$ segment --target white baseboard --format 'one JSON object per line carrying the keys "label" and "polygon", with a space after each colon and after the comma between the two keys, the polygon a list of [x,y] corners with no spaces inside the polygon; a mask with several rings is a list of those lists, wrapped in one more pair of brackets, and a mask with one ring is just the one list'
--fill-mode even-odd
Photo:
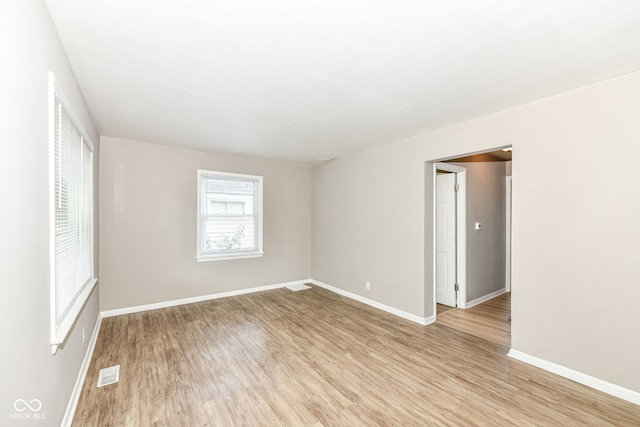
{"label": "white baseboard", "polygon": [[551,362],[530,355],[516,350],[512,349],[508,352],[508,356],[512,358],[545,370],[574,381],[619,398],[636,404],[640,406],[640,393],[608,382]]}
{"label": "white baseboard", "polygon": [[422,325],[426,325],[435,322],[435,315],[425,318],[420,317],[415,315],[341,289],[313,279],[307,279],[257,287],[206,295],[167,301],[118,309],[108,310],[101,312],[101,317],[103,318],[135,313],[187,304],[245,294],[283,288],[289,286],[310,283],[355,300],[390,313]]}
{"label": "white baseboard", "polygon": [[61,427],[71,426],[79,400],[86,377],[92,358],[101,326],[102,316],[99,314],[86,352],[77,377],[64,415],[61,423]]}
{"label": "white baseboard", "polygon": [[419,323],[425,326],[436,322],[436,316],[434,313],[434,315],[424,318],[422,322]]}
{"label": "white baseboard", "polygon": [[146,311],[182,305],[222,298],[281,288],[288,286],[308,283],[308,279],[263,286],[231,291],[180,299],[172,300],[149,304],[129,307],[118,309],[109,310],[101,312],[102,317],[110,317]]}
{"label": "white baseboard", "polygon": [[313,279],[309,279],[307,282],[318,286],[333,292],[357,301],[395,315],[422,325],[427,325],[435,322],[435,315],[425,318],[412,314],[378,302],[361,296]]}
{"label": "white baseboard", "polygon": [[485,302],[496,297],[506,293],[506,288],[505,288],[498,290],[491,293],[483,296],[479,298],[473,300],[466,303],[466,307],[464,308],[468,309]]}

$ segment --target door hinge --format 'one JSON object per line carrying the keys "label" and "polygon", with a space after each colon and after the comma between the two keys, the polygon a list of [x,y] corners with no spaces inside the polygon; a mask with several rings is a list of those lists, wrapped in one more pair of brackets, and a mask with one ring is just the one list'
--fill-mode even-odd
{"label": "door hinge", "polygon": [[454,285],[454,289],[456,293],[457,292],[459,291],[459,285],[457,283]]}
{"label": "door hinge", "polygon": [[460,190],[460,186],[459,184],[455,184],[455,192],[458,192]]}

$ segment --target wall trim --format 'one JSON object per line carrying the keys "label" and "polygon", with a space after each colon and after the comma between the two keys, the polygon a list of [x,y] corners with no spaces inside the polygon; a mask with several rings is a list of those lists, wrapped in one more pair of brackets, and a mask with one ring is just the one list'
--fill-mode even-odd
{"label": "wall trim", "polygon": [[486,295],[473,300],[468,302],[467,303],[465,308],[468,309],[494,298],[506,293],[506,288],[504,288],[490,293]]}
{"label": "wall trim", "polygon": [[512,176],[506,176],[505,179],[506,193],[505,206],[506,210],[505,212],[506,222],[505,263],[505,287],[507,292],[511,292],[511,284],[512,272],[511,274],[512,264],[511,258],[512,252],[512,212]]}
{"label": "wall trim", "polygon": [[349,298],[373,307],[387,312],[419,324],[422,325],[428,325],[436,321],[435,315],[424,318],[395,308],[378,302],[361,296],[327,284],[310,278],[307,282],[318,286],[338,294]]}
{"label": "wall trim", "polygon": [[437,176],[438,169],[455,173],[456,177],[456,184],[459,185],[459,190],[455,192],[456,204],[456,279],[459,289],[456,295],[456,304],[459,308],[464,309],[469,308],[467,301],[467,231],[466,227],[467,209],[467,168],[462,166],[450,163],[436,162],[432,161],[433,167],[433,248],[433,276],[434,308],[437,307],[436,272],[436,236]]}
{"label": "wall trim", "polygon": [[102,320],[102,316],[99,314],[90,340],[75,383],[66,409],[61,423],[61,427],[71,426],[77,407],[90,365],[101,326]]}
{"label": "wall trim", "polygon": [[600,379],[563,366],[558,364],[553,363],[511,348],[507,355],[512,358],[555,374],[574,381],[592,388],[635,404],[640,405],[640,393],[605,381]]}
{"label": "wall trim", "polygon": [[423,322],[419,323],[425,326],[436,322],[436,316],[435,314],[428,317],[424,318]]}
{"label": "wall trim", "polygon": [[239,295],[276,289],[298,284],[305,284],[309,280],[300,280],[288,282],[262,286],[212,294],[166,301],[150,304],[127,307],[118,309],[108,310],[101,312],[103,318],[135,313],[152,310],[188,304]]}

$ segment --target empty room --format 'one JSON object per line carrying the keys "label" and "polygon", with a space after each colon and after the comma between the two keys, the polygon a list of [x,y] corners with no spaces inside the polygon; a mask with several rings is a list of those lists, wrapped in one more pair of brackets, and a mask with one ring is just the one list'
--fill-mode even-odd
{"label": "empty room", "polygon": [[0,272],[1,336],[0,426],[640,426],[640,312],[632,303],[640,299],[640,167],[640,1],[624,0],[503,1],[499,0],[407,1],[7,0],[0,3],[0,76],[5,85],[0,101]]}

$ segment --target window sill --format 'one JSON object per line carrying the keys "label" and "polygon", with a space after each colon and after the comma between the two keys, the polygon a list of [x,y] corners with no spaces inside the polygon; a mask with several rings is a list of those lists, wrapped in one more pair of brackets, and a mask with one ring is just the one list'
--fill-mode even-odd
{"label": "window sill", "polygon": [[81,311],[92,293],[98,280],[97,278],[91,278],[85,285],[72,304],[68,312],[64,317],[60,324],[58,325],[55,319],[52,319],[52,328],[50,344],[51,346],[51,354],[55,355],[58,349],[66,340]]}
{"label": "window sill", "polygon": [[227,254],[209,255],[199,256],[196,258],[197,262],[221,261],[230,260],[244,259],[257,258],[263,257],[264,252],[249,252],[247,253],[237,253]]}

